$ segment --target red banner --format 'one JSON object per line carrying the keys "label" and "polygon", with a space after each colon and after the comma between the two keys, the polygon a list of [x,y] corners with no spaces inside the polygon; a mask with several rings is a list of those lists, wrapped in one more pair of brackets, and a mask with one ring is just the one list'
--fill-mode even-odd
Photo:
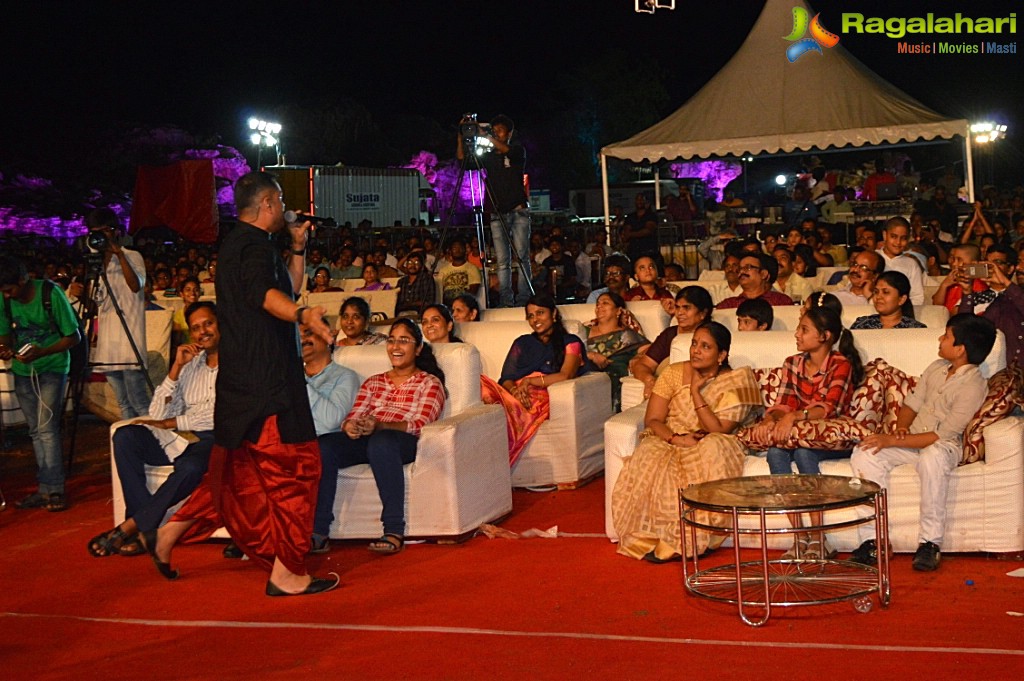
{"label": "red banner", "polygon": [[216,190],[212,160],[184,160],[165,166],[139,166],[136,180],[130,226],[131,233],[147,227],[167,226],[189,241],[201,243],[214,243],[217,237],[218,214],[216,202]]}

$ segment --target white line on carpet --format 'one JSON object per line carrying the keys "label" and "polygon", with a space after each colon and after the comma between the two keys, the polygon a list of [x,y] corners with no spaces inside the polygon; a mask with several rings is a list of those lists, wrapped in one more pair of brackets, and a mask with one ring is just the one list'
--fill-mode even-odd
{"label": "white line on carpet", "polygon": [[47,614],[3,612],[0,617],[59,619],[95,623],[161,627],[227,628],[248,629],[296,629],[357,631],[403,633],[425,633],[544,638],[561,638],[606,641],[640,642],[710,646],[728,646],[758,648],[820,649],[909,653],[932,653],[1024,656],[1024,650],[984,648],[842,644],[782,641],[760,642],[621,635],[575,632],[541,632],[433,626],[401,626],[284,622],[252,622],[205,620],[163,620],[120,618],[102,618]]}

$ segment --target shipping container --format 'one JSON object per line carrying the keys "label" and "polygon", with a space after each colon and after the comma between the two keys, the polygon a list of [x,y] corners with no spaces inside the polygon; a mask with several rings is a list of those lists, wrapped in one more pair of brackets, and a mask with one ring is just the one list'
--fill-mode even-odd
{"label": "shipping container", "polygon": [[340,226],[349,221],[354,227],[364,220],[370,220],[374,227],[390,227],[397,221],[406,226],[413,217],[423,222],[428,220],[427,199],[432,193],[429,184],[417,170],[398,168],[376,168],[321,166],[267,166],[267,171],[277,176],[283,190],[286,205],[293,209],[324,217],[334,218]]}

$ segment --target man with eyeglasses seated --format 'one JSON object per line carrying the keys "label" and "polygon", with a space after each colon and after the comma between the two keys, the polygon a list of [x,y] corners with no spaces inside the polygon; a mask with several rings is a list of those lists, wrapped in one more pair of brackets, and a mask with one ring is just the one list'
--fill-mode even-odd
{"label": "man with eyeglasses seated", "polygon": [[875,251],[860,251],[851,258],[847,282],[832,292],[844,306],[870,304],[874,291],[874,285],[878,278],[885,270],[884,260]]}
{"label": "man with eyeglasses seated", "polygon": [[716,309],[736,309],[744,300],[759,298],[766,300],[770,305],[777,306],[793,305],[794,301],[788,295],[772,290],[772,286],[778,275],[778,263],[774,257],[763,253],[752,253],[744,255],[740,262],[740,269],[739,280],[741,291],[740,295],[727,298],[717,305]]}

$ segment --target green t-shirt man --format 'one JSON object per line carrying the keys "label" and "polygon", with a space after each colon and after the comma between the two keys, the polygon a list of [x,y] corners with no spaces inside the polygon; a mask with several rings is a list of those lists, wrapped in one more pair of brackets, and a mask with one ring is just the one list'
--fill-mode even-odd
{"label": "green t-shirt man", "polygon": [[[16,353],[26,342],[44,348],[78,331],[78,321],[66,296],[60,286],[53,285],[51,295],[52,319],[43,306],[42,280],[35,280],[31,282],[34,288],[32,299],[27,303],[22,303],[13,297],[8,300],[14,324],[7,316],[7,303],[0,305],[0,336],[12,336],[12,350]],[[12,370],[15,375],[31,376],[32,372],[68,374],[70,367],[70,354],[68,350],[41,357],[27,364],[14,359]]]}

